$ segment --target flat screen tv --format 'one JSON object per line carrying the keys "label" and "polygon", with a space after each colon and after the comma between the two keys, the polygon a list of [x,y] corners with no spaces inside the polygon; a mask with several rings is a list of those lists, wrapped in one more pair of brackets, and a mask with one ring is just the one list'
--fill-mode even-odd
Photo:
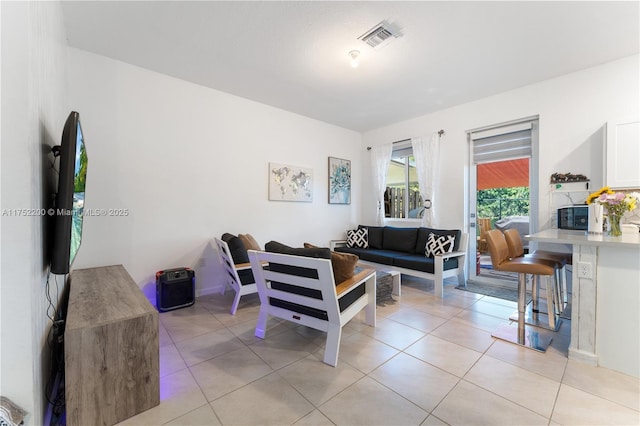
{"label": "flat screen tv", "polygon": [[81,243],[87,166],[88,161],[78,112],[72,111],[69,115],[65,123],[62,135],[61,144],[53,149],[55,155],[60,157],[59,165],[58,186],[55,201],[55,217],[53,229],[53,241],[51,253],[51,272],[55,274],[68,274]]}

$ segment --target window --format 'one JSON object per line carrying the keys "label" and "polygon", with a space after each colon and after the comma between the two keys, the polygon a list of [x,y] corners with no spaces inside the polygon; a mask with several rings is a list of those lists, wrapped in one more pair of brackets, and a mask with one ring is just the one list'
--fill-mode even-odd
{"label": "window", "polygon": [[385,218],[421,218],[424,212],[423,200],[420,194],[415,161],[410,140],[394,144],[392,156],[389,166],[387,175],[385,197]]}

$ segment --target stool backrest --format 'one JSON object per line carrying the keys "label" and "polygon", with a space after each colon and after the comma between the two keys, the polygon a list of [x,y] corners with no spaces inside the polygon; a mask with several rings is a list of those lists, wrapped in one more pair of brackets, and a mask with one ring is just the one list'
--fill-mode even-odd
{"label": "stool backrest", "polygon": [[479,230],[481,240],[482,239],[484,239],[484,233],[491,229],[491,218],[479,218],[477,219]]}
{"label": "stool backrest", "polygon": [[491,258],[493,267],[496,270],[500,270],[500,265],[509,261],[509,248],[502,232],[497,229],[493,229],[486,232],[486,237]]}
{"label": "stool backrest", "polygon": [[515,258],[524,256],[524,249],[519,231],[515,228],[511,228],[504,231],[504,235],[508,246],[510,258]]}

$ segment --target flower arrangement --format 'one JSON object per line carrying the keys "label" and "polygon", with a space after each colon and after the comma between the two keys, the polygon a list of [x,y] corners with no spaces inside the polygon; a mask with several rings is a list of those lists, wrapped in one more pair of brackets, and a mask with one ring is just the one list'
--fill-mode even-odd
{"label": "flower arrangement", "polygon": [[635,209],[638,201],[635,194],[627,194],[620,192],[616,192],[607,187],[603,187],[598,191],[589,195],[586,201],[586,204],[590,204],[595,201],[602,205],[606,210],[608,214],[612,214],[620,216],[627,212]]}
{"label": "flower arrangement", "polygon": [[605,186],[598,191],[589,195],[586,200],[586,204],[591,204],[595,202],[603,206],[609,219],[612,235],[617,236],[621,235],[620,224],[620,217],[626,212],[634,210],[640,198],[640,194],[636,193],[630,193],[626,194],[621,192],[616,192]]}

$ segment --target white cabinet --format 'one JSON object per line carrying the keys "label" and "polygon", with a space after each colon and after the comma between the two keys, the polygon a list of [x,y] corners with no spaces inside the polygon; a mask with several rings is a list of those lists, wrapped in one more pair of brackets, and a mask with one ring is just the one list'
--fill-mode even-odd
{"label": "white cabinet", "polygon": [[640,188],[640,119],[636,117],[627,119],[611,120],[607,123],[607,137],[605,147],[605,162],[604,166],[605,184],[613,188]]}

